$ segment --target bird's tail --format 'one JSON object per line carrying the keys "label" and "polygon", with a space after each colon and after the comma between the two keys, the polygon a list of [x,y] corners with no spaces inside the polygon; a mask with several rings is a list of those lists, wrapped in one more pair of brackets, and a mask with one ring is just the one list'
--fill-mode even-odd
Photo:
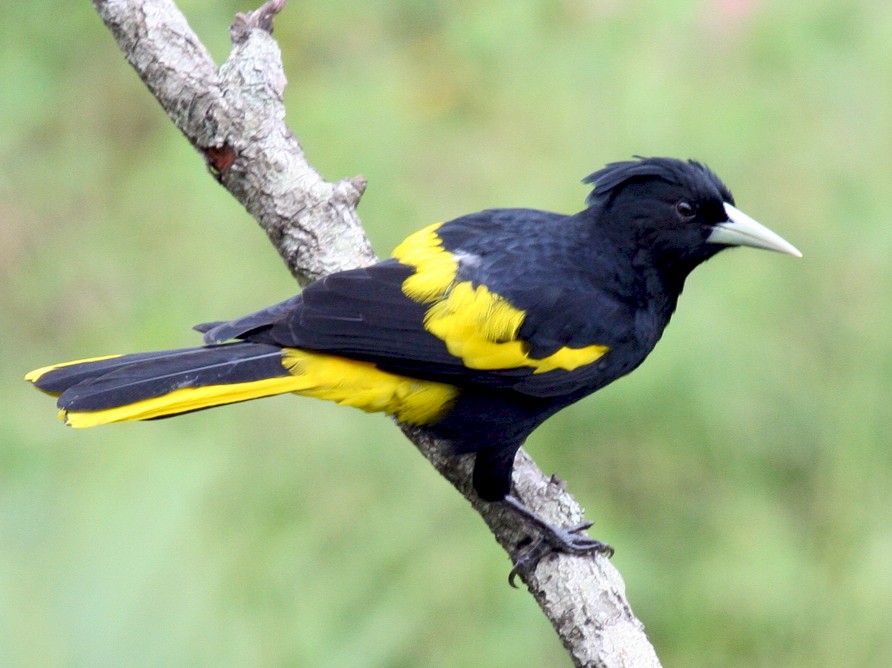
{"label": "bird's tail", "polygon": [[44,367],[28,373],[25,378],[41,390],[58,398],[59,417],[71,427],[90,427],[109,423],[163,418],[222,405],[291,392],[333,401],[372,412],[386,412],[409,424],[426,424],[436,419],[454,400],[456,389],[452,386],[400,376],[380,370],[371,363],[297,349],[247,342],[238,342],[192,348],[87,359]]}
{"label": "bird's tail", "polygon": [[221,345],[86,359],[37,369],[24,377],[42,391],[57,396],[61,419],[72,427],[87,427],[114,422],[155,419],[227,404],[293,391],[299,383],[283,364],[283,349],[275,346],[249,343],[233,343]]}

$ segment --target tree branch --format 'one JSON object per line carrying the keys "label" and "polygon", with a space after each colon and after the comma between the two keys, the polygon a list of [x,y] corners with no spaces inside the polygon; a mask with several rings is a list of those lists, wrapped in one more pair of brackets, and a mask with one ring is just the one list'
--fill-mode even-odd
{"label": "tree branch", "polygon": [[[258,221],[301,286],[335,271],[370,264],[376,260],[355,210],[366,184],[361,177],[331,183],[324,180],[307,161],[296,137],[286,126],[282,94],[286,83],[279,48],[271,36],[273,19],[286,0],[271,0],[254,12],[237,16],[231,28],[233,47],[228,59],[219,69],[172,0],[93,0],[94,6],[132,66],[178,128],[205,159],[211,173]],[[583,558],[559,554],[544,558],[534,572],[520,574],[578,666],[659,666],[659,661],[625,598],[624,584],[617,570],[601,554]],[[403,431],[433,465],[471,502],[513,561],[530,540],[516,516],[498,504],[482,502],[471,487],[472,458],[447,455],[445,447],[420,430],[402,426]],[[545,477],[523,450],[515,460],[515,490],[529,508],[557,524],[572,525],[582,521],[582,509],[557,481]]]}

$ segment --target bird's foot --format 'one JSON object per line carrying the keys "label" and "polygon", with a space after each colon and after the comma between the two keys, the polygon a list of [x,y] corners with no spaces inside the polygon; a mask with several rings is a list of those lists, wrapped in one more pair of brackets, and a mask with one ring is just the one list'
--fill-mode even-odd
{"label": "bird's foot", "polygon": [[541,559],[551,553],[557,552],[580,556],[599,553],[611,558],[614,552],[611,546],[581,533],[594,524],[587,521],[571,527],[557,527],[529,509],[517,498],[509,494],[504,501],[511,509],[535,527],[539,535],[522,554],[515,559],[513,567],[509,575],[509,584],[516,588],[515,580],[518,575],[533,572]]}

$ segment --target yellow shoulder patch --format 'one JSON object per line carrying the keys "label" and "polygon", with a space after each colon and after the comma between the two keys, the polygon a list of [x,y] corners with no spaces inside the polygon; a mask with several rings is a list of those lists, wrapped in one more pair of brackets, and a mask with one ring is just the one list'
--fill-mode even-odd
{"label": "yellow shoulder patch", "polygon": [[608,346],[593,345],[580,348],[564,347],[544,359],[534,358],[528,355],[528,346],[517,337],[524,318],[524,313],[484,286],[473,287],[470,282],[459,282],[450,292],[447,297],[429,308],[425,316],[425,328],[445,342],[450,353],[460,358],[469,369],[490,370],[530,367],[538,374],[558,369],[571,370],[593,362],[608,351]]}
{"label": "yellow shoulder patch", "polygon": [[421,303],[430,303],[442,298],[452,286],[456,278],[458,266],[454,256],[443,248],[442,241],[435,232],[443,223],[437,223],[428,226],[409,236],[393,250],[392,256],[403,264],[414,267],[417,271],[403,282],[402,291],[412,300]]}
{"label": "yellow shoulder patch", "polygon": [[493,370],[530,367],[538,374],[558,369],[571,370],[595,361],[609,350],[608,346],[594,345],[577,348],[565,347],[542,359],[529,357],[527,344],[517,338],[526,314],[483,285],[474,286],[469,281],[457,282],[458,263],[454,255],[445,249],[436,231],[443,223],[437,223],[412,234],[394,250],[393,257],[402,263],[414,267],[416,271],[405,280],[402,287],[404,294],[418,303],[431,304],[425,315],[424,328],[444,341],[450,354],[461,359],[464,365],[474,370]]}

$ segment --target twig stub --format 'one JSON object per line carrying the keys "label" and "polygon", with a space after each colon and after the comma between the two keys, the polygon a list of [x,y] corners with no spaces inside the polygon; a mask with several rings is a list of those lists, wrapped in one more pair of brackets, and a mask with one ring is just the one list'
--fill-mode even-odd
{"label": "twig stub", "polygon": [[273,34],[273,21],[275,17],[285,6],[288,0],[268,0],[259,8],[246,14],[237,13],[233,23],[230,28],[231,39],[234,44],[243,41],[251,30],[260,29],[270,34]]}

